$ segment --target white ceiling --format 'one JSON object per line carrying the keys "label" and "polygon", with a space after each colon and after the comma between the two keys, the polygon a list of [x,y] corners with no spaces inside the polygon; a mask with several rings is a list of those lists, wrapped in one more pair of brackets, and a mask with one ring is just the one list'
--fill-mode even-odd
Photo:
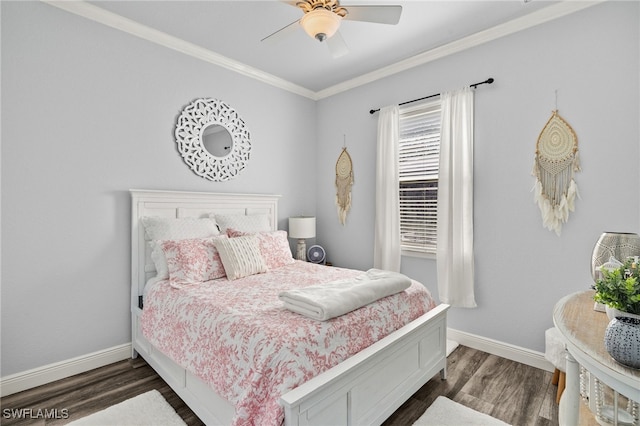
{"label": "white ceiling", "polygon": [[[583,8],[586,2],[569,1],[517,0],[486,1],[480,0],[414,1],[344,0],[342,5],[357,4],[399,4],[404,8],[398,25],[387,25],[344,20],[341,25],[340,31],[349,48],[349,54],[336,59],[331,56],[326,45],[311,38],[300,28],[278,43],[263,43],[261,39],[300,18],[303,11],[284,2],[274,1],[162,1],[144,0],[140,1],[92,1],[83,3],[92,11],[86,12],[71,11],[116,27],[139,28],[128,32],[142,31],[143,36],[161,44],[169,40],[168,45],[185,42],[178,50],[197,51],[195,55],[249,74],[262,74],[265,79],[286,86],[291,90],[313,98],[319,98],[338,91],[341,85],[356,85],[356,81],[368,75],[370,81],[375,74],[402,64],[407,67],[426,61],[433,52],[444,52],[452,46],[459,50],[488,40]],[[107,11],[108,18],[97,16],[96,12]],[[128,18],[127,22],[113,23],[121,17]],[[53,3],[59,7],[71,7]]]}

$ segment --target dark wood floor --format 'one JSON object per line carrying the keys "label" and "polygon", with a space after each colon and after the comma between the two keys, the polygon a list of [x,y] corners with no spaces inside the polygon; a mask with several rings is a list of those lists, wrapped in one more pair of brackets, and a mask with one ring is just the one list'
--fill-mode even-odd
{"label": "dark wood floor", "polygon": [[[444,381],[437,375],[415,394],[385,422],[386,426],[410,426],[440,394],[462,404],[516,426],[533,425],[557,425],[558,408],[555,402],[556,387],[551,384],[551,373],[466,347],[460,346],[448,357],[448,378]],[[141,358],[113,364],[75,376],[2,398],[0,402],[2,409],[1,425],[60,425],[82,417],[150,390],[157,389],[173,407],[189,426],[203,424],[165,383]],[[31,419],[12,417],[12,413],[25,415]],[[60,417],[44,420],[45,413],[49,417]]]}
{"label": "dark wood floor", "polygon": [[410,425],[441,395],[476,410],[490,415],[512,425],[522,426],[531,425],[558,425],[558,406],[555,402],[557,387],[551,384],[552,373],[466,347],[460,346],[448,357],[447,380],[443,381],[437,376],[432,379],[415,394],[385,422],[386,426]]}

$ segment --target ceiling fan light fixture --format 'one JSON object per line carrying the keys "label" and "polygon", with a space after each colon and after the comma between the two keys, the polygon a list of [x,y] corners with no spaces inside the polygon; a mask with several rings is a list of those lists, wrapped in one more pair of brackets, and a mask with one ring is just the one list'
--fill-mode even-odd
{"label": "ceiling fan light fixture", "polygon": [[304,30],[309,36],[322,42],[324,40],[333,36],[339,28],[341,17],[335,13],[323,8],[318,8],[307,13],[301,18],[300,23]]}

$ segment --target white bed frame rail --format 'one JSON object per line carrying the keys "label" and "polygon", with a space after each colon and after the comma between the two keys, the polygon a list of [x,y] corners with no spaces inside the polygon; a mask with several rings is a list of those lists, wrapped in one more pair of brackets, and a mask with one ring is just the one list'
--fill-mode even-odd
{"label": "white bed frame rail", "polygon": [[[282,396],[280,400],[285,410],[285,426],[316,425],[379,425],[439,371],[442,378],[446,378],[446,315],[449,305],[441,304],[429,312],[336,366]],[[132,358],[141,355],[197,415],[206,425],[225,425],[231,423],[235,408],[204,382],[174,362],[150,344],[141,333],[139,321],[142,310],[139,306],[139,297],[143,295],[145,284],[155,273],[144,231],[140,218],[147,216],[180,217],[205,217],[211,213],[226,214],[268,214],[273,230],[277,229],[278,214],[277,207],[279,195],[233,194],[148,190],[130,190],[132,198],[132,278],[131,301],[132,325]]]}
{"label": "white bed frame rail", "polygon": [[385,420],[439,371],[442,379],[446,379],[446,312],[449,305],[440,305],[433,310],[329,370],[282,396],[281,402],[285,408],[285,426],[317,425],[379,425]]}

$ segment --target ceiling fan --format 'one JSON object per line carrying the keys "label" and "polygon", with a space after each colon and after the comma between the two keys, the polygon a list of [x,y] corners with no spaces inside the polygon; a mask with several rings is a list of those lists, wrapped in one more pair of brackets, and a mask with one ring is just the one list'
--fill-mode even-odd
{"label": "ceiling fan", "polygon": [[301,26],[309,36],[321,42],[326,42],[333,57],[339,57],[348,53],[348,48],[338,29],[342,20],[360,21],[393,25],[398,24],[403,7],[399,5],[361,5],[341,6],[338,0],[303,0],[286,3],[301,9],[304,13],[302,18],[269,35],[261,40],[273,42],[283,38]]}

